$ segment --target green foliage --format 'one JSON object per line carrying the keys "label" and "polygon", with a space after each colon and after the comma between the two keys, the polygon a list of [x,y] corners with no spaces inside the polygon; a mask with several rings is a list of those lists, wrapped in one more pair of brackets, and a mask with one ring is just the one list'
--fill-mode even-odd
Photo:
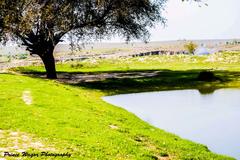
{"label": "green foliage", "polygon": [[20,39],[30,52],[36,54],[41,48],[36,42],[40,43],[47,42],[50,40],[53,41],[53,45],[56,45],[64,35],[68,34],[73,35],[76,39],[101,38],[106,36],[108,37],[113,34],[117,34],[126,38],[129,40],[132,38],[142,39],[146,40],[148,36],[148,32],[147,27],[152,27],[156,21],[164,23],[164,19],[161,15],[162,8],[166,0],[153,1],[139,0],[124,0],[120,1],[116,0],[105,0],[101,1],[83,0],[67,1],[69,0],[56,0],[40,1],[22,0],[15,2],[8,0],[2,0],[1,6],[2,10],[0,17],[0,20],[3,19],[4,25],[2,25],[4,33]]}

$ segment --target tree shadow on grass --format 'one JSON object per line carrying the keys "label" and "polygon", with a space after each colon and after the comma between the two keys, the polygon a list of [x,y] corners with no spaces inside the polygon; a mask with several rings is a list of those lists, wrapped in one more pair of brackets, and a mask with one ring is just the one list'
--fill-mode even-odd
{"label": "tree shadow on grass", "polygon": [[[90,89],[95,89],[100,90],[104,92],[109,95],[117,94],[132,93],[144,92],[153,91],[172,90],[187,89],[198,89],[200,93],[204,94],[208,94],[213,92],[217,89],[229,87],[239,87],[240,81],[240,72],[216,71],[215,70],[214,74],[217,78],[211,81],[202,81],[198,79],[199,74],[205,70],[192,70],[182,71],[162,70],[158,70],[152,71],[147,70],[143,71],[137,71],[139,72],[134,71],[122,72],[120,74],[116,74],[116,72],[109,72],[103,74],[112,75],[117,75],[116,77],[112,76],[100,78],[102,74],[95,74],[95,76],[99,78],[88,81],[81,81],[77,82],[76,79],[66,79],[64,80],[60,78],[59,81],[64,82],[62,83],[68,84],[79,87],[84,87]],[[234,85],[228,86],[229,82],[239,82]],[[75,72],[71,74],[76,74]],[[128,74],[128,76],[125,75]],[[74,83],[71,82],[74,81]]]}
{"label": "tree shadow on grass", "polygon": [[[129,93],[133,93],[153,91],[173,90],[186,89],[198,89],[200,93],[204,94],[208,94],[213,92],[217,89],[233,87],[231,88],[235,88],[240,87],[240,72],[220,71],[222,70],[212,71],[217,78],[215,80],[207,81],[202,81],[198,79],[200,73],[207,70],[142,70],[130,70],[128,71],[116,71],[94,72],[58,72],[58,77],[57,81],[62,82],[60,83],[71,85],[77,87],[82,87],[90,89],[95,89],[100,90],[104,92],[108,95]],[[44,78],[46,73],[42,72],[40,73],[38,72],[31,71],[23,73],[32,77]],[[231,83],[231,85],[227,84]]]}

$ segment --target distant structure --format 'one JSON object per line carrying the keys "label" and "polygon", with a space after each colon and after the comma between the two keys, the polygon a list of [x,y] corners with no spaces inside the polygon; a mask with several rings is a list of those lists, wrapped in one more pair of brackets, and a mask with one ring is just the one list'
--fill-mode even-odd
{"label": "distant structure", "polygon": [[219,52],[215,49],[209,49],[204,47],[200,47],[196,49],[194,53],[196,55],[208,55],[213,54],[217,52]]}
{"label": "distant structure", "polygon": [[194,53],[196,55],[209,55],[210,53],[207,49],[203,47],[200,47],[196,49]]}
{"label": "distant structure", "polygon": [[171,55],[184,54],[188,54],[188,52],[186,51],[180,50],[182,51],[177,51],[163,50],[159,50],[157,51],[153,51],[141,53],[139,53],[131,55],[133,57],[140,57],[145,56],[160,55]]}

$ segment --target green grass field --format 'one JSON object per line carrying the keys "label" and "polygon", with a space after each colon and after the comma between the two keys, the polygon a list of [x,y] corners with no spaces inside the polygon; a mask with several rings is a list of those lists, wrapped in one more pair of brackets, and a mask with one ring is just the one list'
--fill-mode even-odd
{"label": "green grass field", "polygon": [[[159,71],[157,75],[153,77],[110,79],[100,81],[86,82],[75,84],[69,84],[52,80],[38,78],[38,74],[43,74],[44,70],[43,67],[33,66],[29,67],[12,69],[16,72],[21,72],[26,74],[22,75],[14,73],[4,74],[0,74],[0,152],[8,151],[14,153],[25,151],[32,153],[39,153],[46,150],[50,153],[72,153],[71,159],[158,159],[162,160],[177,159],[183,159],[188,160],[193,159],[212,160],[219,159],[224,160],[232,158],[215,154],[210,151],[203,145],[184,140],[177,136],[154,127],[141,120],[134,115],[121,108],[108,104],[101,99],[102,96],[125,93],[181,89],[197,89],[204,93],[213,91],[220,88],[240,88],[240,53],[220,53],[215,55],[199,57],[195,56],[156,56],[132,58],[100,60],[88,60],[81,62],[74,62],[63,64],[58,64],[57,69],[59,73],[65,73],[74,74],[79,73],[92,74],[126,72],[130,73],[133,72]],[[198,73],[204,70],[211,70],[220,79],[212,82],[204,82],[197,79]],[[46,159],[68,159],[65,157],[43,157]],[[36,156],[33,159],[44,159]],[[5,159],[17,159],[12,157]]]}

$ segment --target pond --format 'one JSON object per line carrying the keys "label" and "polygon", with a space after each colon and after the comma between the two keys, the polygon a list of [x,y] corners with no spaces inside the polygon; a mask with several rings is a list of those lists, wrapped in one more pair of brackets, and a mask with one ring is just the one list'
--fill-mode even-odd
{"label": "pond", "polygon": [[195,90],[187,90],[167,91],[120,95],[103,97],[104,100],[114,105],[119,106],[133,113],[145,121],[157,127],[180,136],[181,137],[187,139],[206,145],[213,152],[234,157],[240,160],[240,129],[239,125],[240,119],[240,89],[219,89],[210,94],[201,94],[202,92]]}

